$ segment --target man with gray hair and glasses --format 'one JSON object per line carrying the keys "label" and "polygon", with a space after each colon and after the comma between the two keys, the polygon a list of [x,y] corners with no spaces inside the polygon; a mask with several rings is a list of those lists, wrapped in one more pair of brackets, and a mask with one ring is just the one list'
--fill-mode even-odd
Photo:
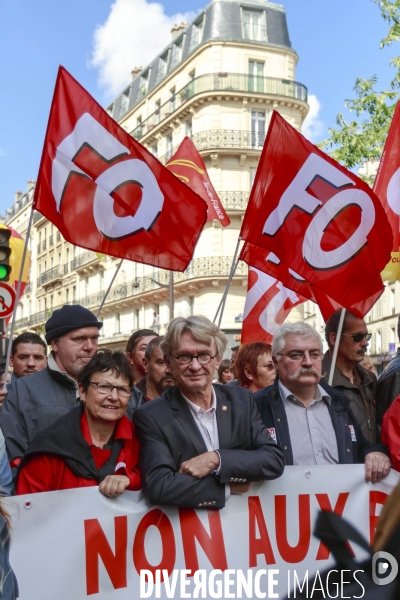
{"label": "man with gray hair and glasses", "polygon": [[192,316],[188,318],[178,317],[171,322],[161,346],[166,360],[174,374],[177,385],[165,391],[161,396],[142,406],[134,413],[133,420],[137,428],[141,443],[140,462],[144,493],[151,503],[196,508],[222,508],[231,494],[247,492],[251,481],[260,481],[278,478],[284,470],[284,458],[281,448],[275,443],[262,423],[250,391],[246,389],[212,384],[215,371],[221,362],[228,340],[218,327],[202,316]]}
{"label": "man with gray hair and glasses", "polygon": [[272,346],[272,353],[277,372],[277,377],[274,384],[256,393],[254,397],[262,419],[271,434],[284,451],[286,465],[317,465],[365,463],[366,481],[376,483],[388,474],[391,466],[387,448],[382,444],[372,444],[364,436],[359,425],[350,408],[348,398],[321,380],[321,368],[323,355],[321,338],[317,331],[306,323],[285,323],[280,327],[275,335]]}

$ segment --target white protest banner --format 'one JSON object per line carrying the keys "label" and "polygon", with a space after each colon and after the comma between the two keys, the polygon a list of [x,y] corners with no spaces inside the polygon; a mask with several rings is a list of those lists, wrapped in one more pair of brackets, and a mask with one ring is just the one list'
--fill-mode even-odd
{"label": "white protest banner", "polygon": [[[311,589],[316,571],[321,572],[334,562],[326,550],[311,534],[319,509],[333,509],[349,521],[369,540],[386,497],[400,479],[400,474],[394,471],[378,485],[365,484],[363,464],[313,467],[287,467],[282,477],[275,481],[253,484],[247,494],[229,497],[225,508],[220,511],[184,509],[148,506],[138,492],[126,492],[116,500],[108,499],[101,495],[96,487],[21,496],[6,500],[13,517],[11,562],[19,582],[21,600],[82,600],[90,597],[100,600],[129,600],[141,598],[236,598],[240,597],[288,598],[293,585],[303,582],[307,570]],[[162,573],[158,571],[159,583],[153,588],[143,581],[140,587],[140,570],[167,570],[170,576],[164,584]],[[357,558],[365,558],[365,552],[352,545]],[[198,571],[194,576],[187,577],[185,570]]]}

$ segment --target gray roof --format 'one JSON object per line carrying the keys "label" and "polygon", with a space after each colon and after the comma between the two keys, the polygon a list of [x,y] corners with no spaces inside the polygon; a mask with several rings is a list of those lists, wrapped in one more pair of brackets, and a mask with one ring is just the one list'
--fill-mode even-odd
{"label": "gray roof", "polygon": [[[242,10],[265,11],[267,27],[265,41],[252,41],[246,38],[246,43],[262,44],[291,48],[287,25],[285,9],[282,5],[272,3],[265,0],[213,0],[155,59],[145,68],[136,77],[122,93],[109,105],[108,110],[116,120],[120,119],[159,84],[166,76],[172,72],[200,46],[211,40],[240,41],[244,39],[241,14]],[[173,47],[182,42],[182,53],[178,63],[171,67],[171,58]],[[160,58],[167,55],[167,66],[166,73],[156,81]],[[139,96],[139,88],[143,83],[142,76],[149,75],[147,90],[143,96]],[[199,38],[199,43],[193,45],[196,27],[199,23],[203,24],[202,32]],[[125,108],[120,107],[125,94]]]}

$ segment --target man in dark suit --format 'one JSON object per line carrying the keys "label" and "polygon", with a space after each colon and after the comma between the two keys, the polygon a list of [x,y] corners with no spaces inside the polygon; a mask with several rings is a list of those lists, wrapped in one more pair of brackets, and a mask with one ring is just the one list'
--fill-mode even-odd
{"label": "man in dark suit", "polygon": [[319,465],[365,463],[366,480],[376,483],[388,474],[391,466],[387,448],[382,444],[371,443],[364,437],[361,428],[350,407],[349,399],[343,394],[321,380],[322,348],[322,341],[318,332],[306,323],[285,323],[276,332],[272,346],[272,353],[277,372],[277,377],[274,384],[257,392],[254,397],[263,421],[276,441],[283,447],[286,465]]}
{"label": "man in dark suit", "polygon": [[244,389],[225,386],[212,385],[214,374],[222,359],[228,340],[221,331],[205,317],[193,316],[186,319],[180,317],[173,320],[169,326],[162,348],[167,361],[172,367],[177,385],[137,410],[133,418],[138,430],[141,443],[141,456],[140,461],[144,492],[151,503],[187,507],[222,508],[230,495],[248,491],[250,482],[277,478],[283,473],[284,461],[282,450],[275,443],[262,423],[250,392]]}

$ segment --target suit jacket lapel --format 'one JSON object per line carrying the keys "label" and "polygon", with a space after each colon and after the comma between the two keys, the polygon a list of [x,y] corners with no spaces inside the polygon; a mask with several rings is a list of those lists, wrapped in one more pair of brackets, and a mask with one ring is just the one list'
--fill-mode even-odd
{"label": "suit jacket lapel", "polygon": [[193,444],[198,455],[207,452],[207,448],[192,414],[186,402],[179,391],[178,387],[175,387],[171,392],[171,407],[175,416],[175,417]]}
{"label": "suit jacket lapel", "polygon": [[218,434],[219,442],[219,447],[223,449],[231,448],[231,433],[232,429],[231,424],[231,401],[221,390],[214,388],[217,399],[217,409],[216,413],[217,417]]}

